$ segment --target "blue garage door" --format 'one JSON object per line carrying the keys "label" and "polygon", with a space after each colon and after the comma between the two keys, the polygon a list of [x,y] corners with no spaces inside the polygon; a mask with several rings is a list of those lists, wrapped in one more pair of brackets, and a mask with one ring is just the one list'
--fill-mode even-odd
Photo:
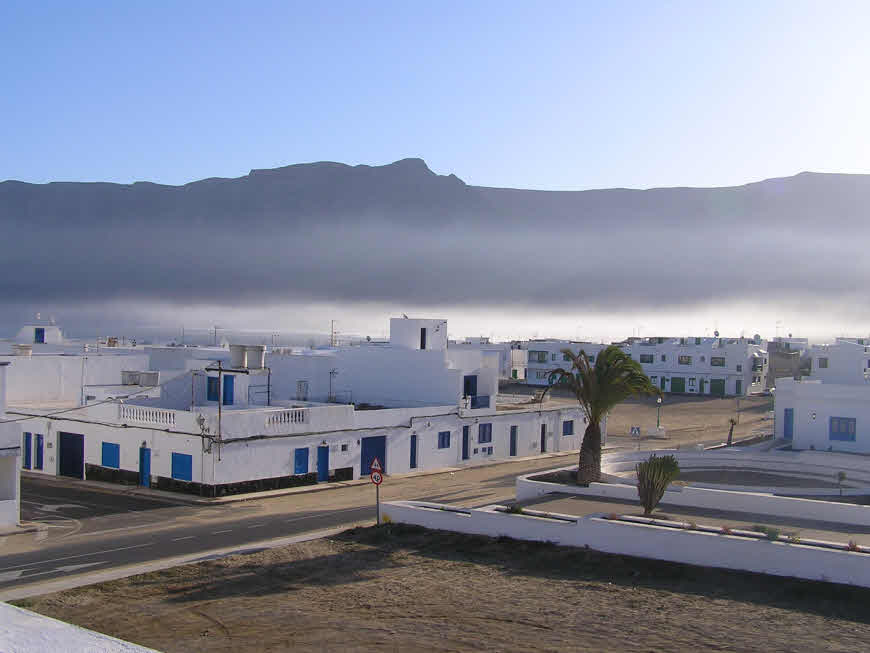
{"label": "blue garage door", "polygon": [[376,456],[378,458],[383,468],[383,472],[386,473],[387,465],[385,454],[386,440],[386,436],[376,436],[362,439],[361,463],[360,476],[369,476],[371,465]]}
{"label": "blue garage door", "polygon": [[80,434],[61,432],[59,434],[59,471],[60,475],[81,479],[84,477],[84,436]]}

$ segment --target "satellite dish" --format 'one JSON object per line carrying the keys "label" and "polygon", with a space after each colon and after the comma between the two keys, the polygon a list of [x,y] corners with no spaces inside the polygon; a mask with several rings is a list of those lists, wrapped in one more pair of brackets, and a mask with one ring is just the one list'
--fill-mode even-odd
{"label": "satellite dish", "polygon": [[718,338],[719,336],[719,331],[717,330],[714,331],[714,336]]}

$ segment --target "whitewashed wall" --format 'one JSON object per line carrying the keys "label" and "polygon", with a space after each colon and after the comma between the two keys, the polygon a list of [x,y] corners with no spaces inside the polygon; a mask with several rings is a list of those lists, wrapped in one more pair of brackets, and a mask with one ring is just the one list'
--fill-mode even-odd
{"label": "whitewashed wall", "polygon": [[120,384],[122,370],[145,370],[148,365],[148,356],[143,353],[131,354],[92,354],[77,356],[40,354],[29,357],[16,356],[0,357],[0,361],[12,361],[8,377],[7,399],[8,403],[64,401],[78,403],[82,394],[82,379],[84,374],[85,385],[99,385]]}

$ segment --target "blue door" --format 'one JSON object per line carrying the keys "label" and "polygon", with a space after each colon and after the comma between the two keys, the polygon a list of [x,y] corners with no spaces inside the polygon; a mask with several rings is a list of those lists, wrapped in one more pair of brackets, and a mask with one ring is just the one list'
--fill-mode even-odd
{"label": "blue door", "polygon": [[417,469],[417,435],[412,433],[410,441],[410,469]]}
{"label": "blue door", "polygon": [[785,440],[793,440],[794,422],[794,408],[784,408],[784,415],[783,434]]}
{"label": "blue door", "polygon": [[463,426],[462,437],[462,459],[465,460],[469,459],[469,426]]}
{"label": "blue door", "polygon": [[31,469],[32,465],[32,460],[31,456],[32,448],[32,434],[26,431],[23,435],[23,469]]}
{"label": "blue door", "polygon": [[329,480],[329,446],[318,446],[317,453],[317,478],[318,482],[325,482]]}
{"label": "blue door", "polygon": [[362,438],[361,448],[361,465],[360,472],[361,476],[369,476],[371,469],[371,465],[374,459],[378,458],[383,468],[383,472],[386,473],[387,465],[385,454],[386,446],[386,436],[376,436],[372,437]]}
{"label": "blue door", "polygon": [[45,340],[45,329],[37,327],[34,332],[34,343],[44,344]]}
{"label": "blue door", "polygon": [[517,440],[518,426],[511,426],[510,431],[510,456],[517,456]]}
{"label": "blue door", "polygon": [[80,479],[84,479],[84,436],[80,434],[61,432],[59,434],[59,473],[62,475]]}
{"label": "blue door", "polygon": [[35,445],[35,462],[34,469],[39,470],[43,470],[43,442],[44,438],[42,434],[36,434]]}
{"label": "blue door", "polygon": [[150,487],[150,474],[151,452],[150,448],[140,447],[139,452],[139,485],[146,487]]}
{"label": "blue door", "polygon": [[540,438],[540,453],[546,453],[546,425],[542,423],[541,427]]}
{"label": "blue door", "polygon": [[232,405],[234,402],[234,375],[223,375],[223,405]]}
{"label": "blue door", "polygon": [[294,454],[294,474],[299,475],[307,474],[309,465],[309,449],[307,448],[296,448]]}

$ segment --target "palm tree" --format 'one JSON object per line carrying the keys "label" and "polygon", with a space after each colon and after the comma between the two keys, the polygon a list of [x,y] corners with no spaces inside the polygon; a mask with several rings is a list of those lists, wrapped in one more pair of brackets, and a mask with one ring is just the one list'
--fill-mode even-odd
{"label": "palm tree", "polygon": [[660,391],[644,373],[639,363],[618,347],[611,345],[599,352],[593,366],[584,350],[576,354],[569,349],[561,349],[562,353],[571,361],[570,369],[557,368],[551,375],[552,384],[547,389],[545,393],[558,384],[564,384],[575,395],[586,418],[587,423],[579,455],[577,483],[585,485],[601,480],[601,421],[618,404],[630,397],[644,395],[659,395]]}

